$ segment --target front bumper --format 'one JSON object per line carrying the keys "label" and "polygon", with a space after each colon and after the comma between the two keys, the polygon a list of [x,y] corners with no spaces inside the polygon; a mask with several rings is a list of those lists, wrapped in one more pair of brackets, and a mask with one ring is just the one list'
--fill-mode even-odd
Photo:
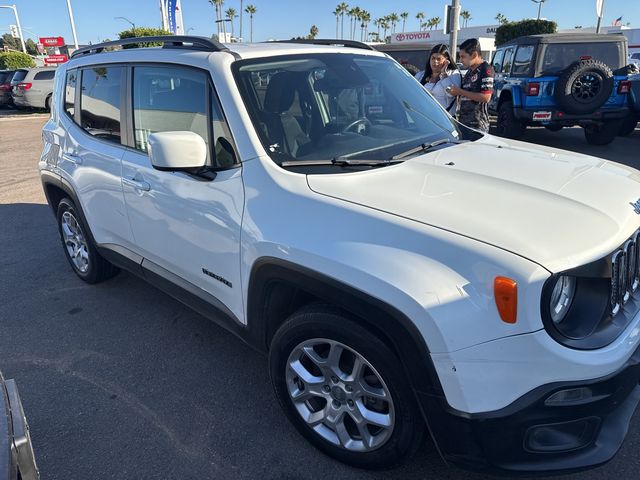
{"label": "front bumper", "polygon": [[[438,449],[445,460],[462,467],[492,473],[512,475],[566,473],[588,469],[605,463],[612,459],[621,446],[627,433],[630,421],[640,400],[640,346],[622,368],[613,374],[599,379],[576,382],[560,382],[542,386],[526,394],[504,409],[488,413],[470,414],[452,410],[441,397],[418,393],[419,399]],[[569,394],[564,402],[548,403],[553,395],[566,390],[574,392],[590,391],[593,396]]]}
{"label": "front bumper", "polygon": [[[625,107],[600,109],[590,114],[570,114],[551,108],[547,108],[541,107],[534,110],[526,110],[519,108],[514,108],[515,117],[523,123],[533,126],[553,125],[564,126],[569,126],[583,124],[604,122],[609,120],[624,119],[629,113],[630,109],[626,106]],[[539,114],[543,112],[551,112],[551,118],[547,120],[534,120],[534,114]]]}

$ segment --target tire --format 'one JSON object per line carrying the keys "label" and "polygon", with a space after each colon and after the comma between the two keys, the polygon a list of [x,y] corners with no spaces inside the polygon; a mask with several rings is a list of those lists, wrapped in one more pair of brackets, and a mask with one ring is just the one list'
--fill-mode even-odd
{"label": "tire", "polygon": [[614,85],[613,73],[607,65],[600,61],[591,59],[575,62],[565,69],[556,83],[555,97],[558,104],[565,112],[573,114],[587,114],[592,113],[603,105],[611,95]]}
{"label": "tire", "polygon": [[584,127],[585,138],[589,144],[601,146],[610,144],[618,135],[622,123],[619,119],[614,121],[609,121],[602,124],[591,124]]}
{"label": "tire", "polygon": [[51,100],[52,96],[50,94],[45,100],[45,109],[47,112],[51,112]]}
{"label": "tire", "polygon": [[563,125],[555,125],[551,124],[553,125],[545,125],[544,127],[548,130],[552,132],[557,132],[563,129]]}
{"label": "tire", "polygon": [[520,138],[524,133],[526,127],[516,118],[514,114],[512,101],[507,100],[501,103],[498,109],[498,113],[496,127],[498,136],[514,139]]}
{"label": "tire", "polygon": [[[269,356],[270,377],[278,400],[288,418],[306,439],[324,453],[342,462],[359,468],[374,469],[390,468],[400,463],[415,452],[422,443],[426,429],[410,385],[397,357],[380,339],[339,309],[323,305],[311,305],[296,312],[278,329],[272,341]],[[364,419],[359,412],[372,413],[375,409],[388,424],[384,427],[357,427],[355,418]],[[370,404],[372,397],[362,396],[363,384],[378,395],[384,392],[386,400],[377,399]],[[328,373],[331,356],[328,352],[341,352],[334,364],[340,373]],[[360,357],[359,382],[352,381],[355,359]],[[307,398],[294,403],[292,394],[309,392]],[[313,413],[318,423],[313,427],[302,417]],[[301,349],[305,346],[311,347],[317,363]],[[301,378],[309,373],[314,373],[307,384]],[[326,425],[342,425],[334,430]],[[335,423],[331,423],[331,414],[335,414]],[[321,368],[317,366],[323,362],[329,362]],[[338,437],[335,430],[341,431],[342,436]],[[368,435],[370,443],[363,441]],[[294,371],[292,364],[299,370]]]}
{"label": "tire", "polygon": [[632,134],[635,130],[638,123],[638,118],[633,114],[629,115],[623,120],[622,125],[618,134],[620,136],[628,136]]}
{"label": "tire", "polygon": [[76,274],[84,281],[90,284],[99,283],[116,275],[120,271],[100,255],[97,251],[89,231],[73,202],[68,198],[63,198],[58,205],[56,218],[65,256]]}

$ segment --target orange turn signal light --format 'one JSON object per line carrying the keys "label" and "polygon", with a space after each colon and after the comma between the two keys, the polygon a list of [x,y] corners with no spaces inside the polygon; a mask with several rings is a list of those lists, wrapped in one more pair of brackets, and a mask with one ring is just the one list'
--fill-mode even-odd
{"label": "orange turn signal light", "polygon": [[517,317],[517,283],[513,280],[509,278],[500,276],[495,278],[494,283],[494,292],[495,302],[500,316],[503,322],[515,325]]}

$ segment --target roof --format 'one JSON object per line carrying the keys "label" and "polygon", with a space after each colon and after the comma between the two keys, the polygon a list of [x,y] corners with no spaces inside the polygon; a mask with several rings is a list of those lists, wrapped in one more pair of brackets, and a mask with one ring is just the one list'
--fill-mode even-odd
{"label": "roof", "polygon": [[241,43],[225,44],[230,50],[244,59],[278,55],[300,54],[307,53],[329,53],[338,51],[357,54],[378,55],[382,55],[378,52],[373,50],[343,46],[337,41],[337,45],[319,45],[304,43],[272,42],[258,43]]}
{"label": "roof", "polygon": [[500,47],[508,45],[537,44],[560,43],[580,43],[587,42],[591,43],[600,42],[627,42],[626,36],[619,34],[600,34],[578,33],[557,33],[553,34],[543,34],[524,36],[511,40],[499,46]]}

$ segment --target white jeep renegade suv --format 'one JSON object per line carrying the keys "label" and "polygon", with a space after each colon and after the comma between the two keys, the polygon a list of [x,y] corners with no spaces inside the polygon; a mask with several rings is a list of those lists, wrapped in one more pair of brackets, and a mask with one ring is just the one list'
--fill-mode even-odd
{"label": "white jeep renegade suv", "polygon": [[332,457],[363,468],[389,467],[419,448],[425,434],[430,434],[444,459],[470,468],[511,472],[568,471],[605,463],[619,450],[640,397],[640,237],[640,172],[600,159],[483,135],[459,124],[394,60],[361,44],[332,45],[332,41],[227,45],[196,37],[157,37],[160,48],[136,48],[137,38],[83,48],[57,70],[51,117],[43,129],[44,148],[39,166],[47,198],[56,216],[65,253],[77,276],[90,283],[106,280],[123,267],[217,322],[268,355],[272,384],[285,413],[304,437]]}

